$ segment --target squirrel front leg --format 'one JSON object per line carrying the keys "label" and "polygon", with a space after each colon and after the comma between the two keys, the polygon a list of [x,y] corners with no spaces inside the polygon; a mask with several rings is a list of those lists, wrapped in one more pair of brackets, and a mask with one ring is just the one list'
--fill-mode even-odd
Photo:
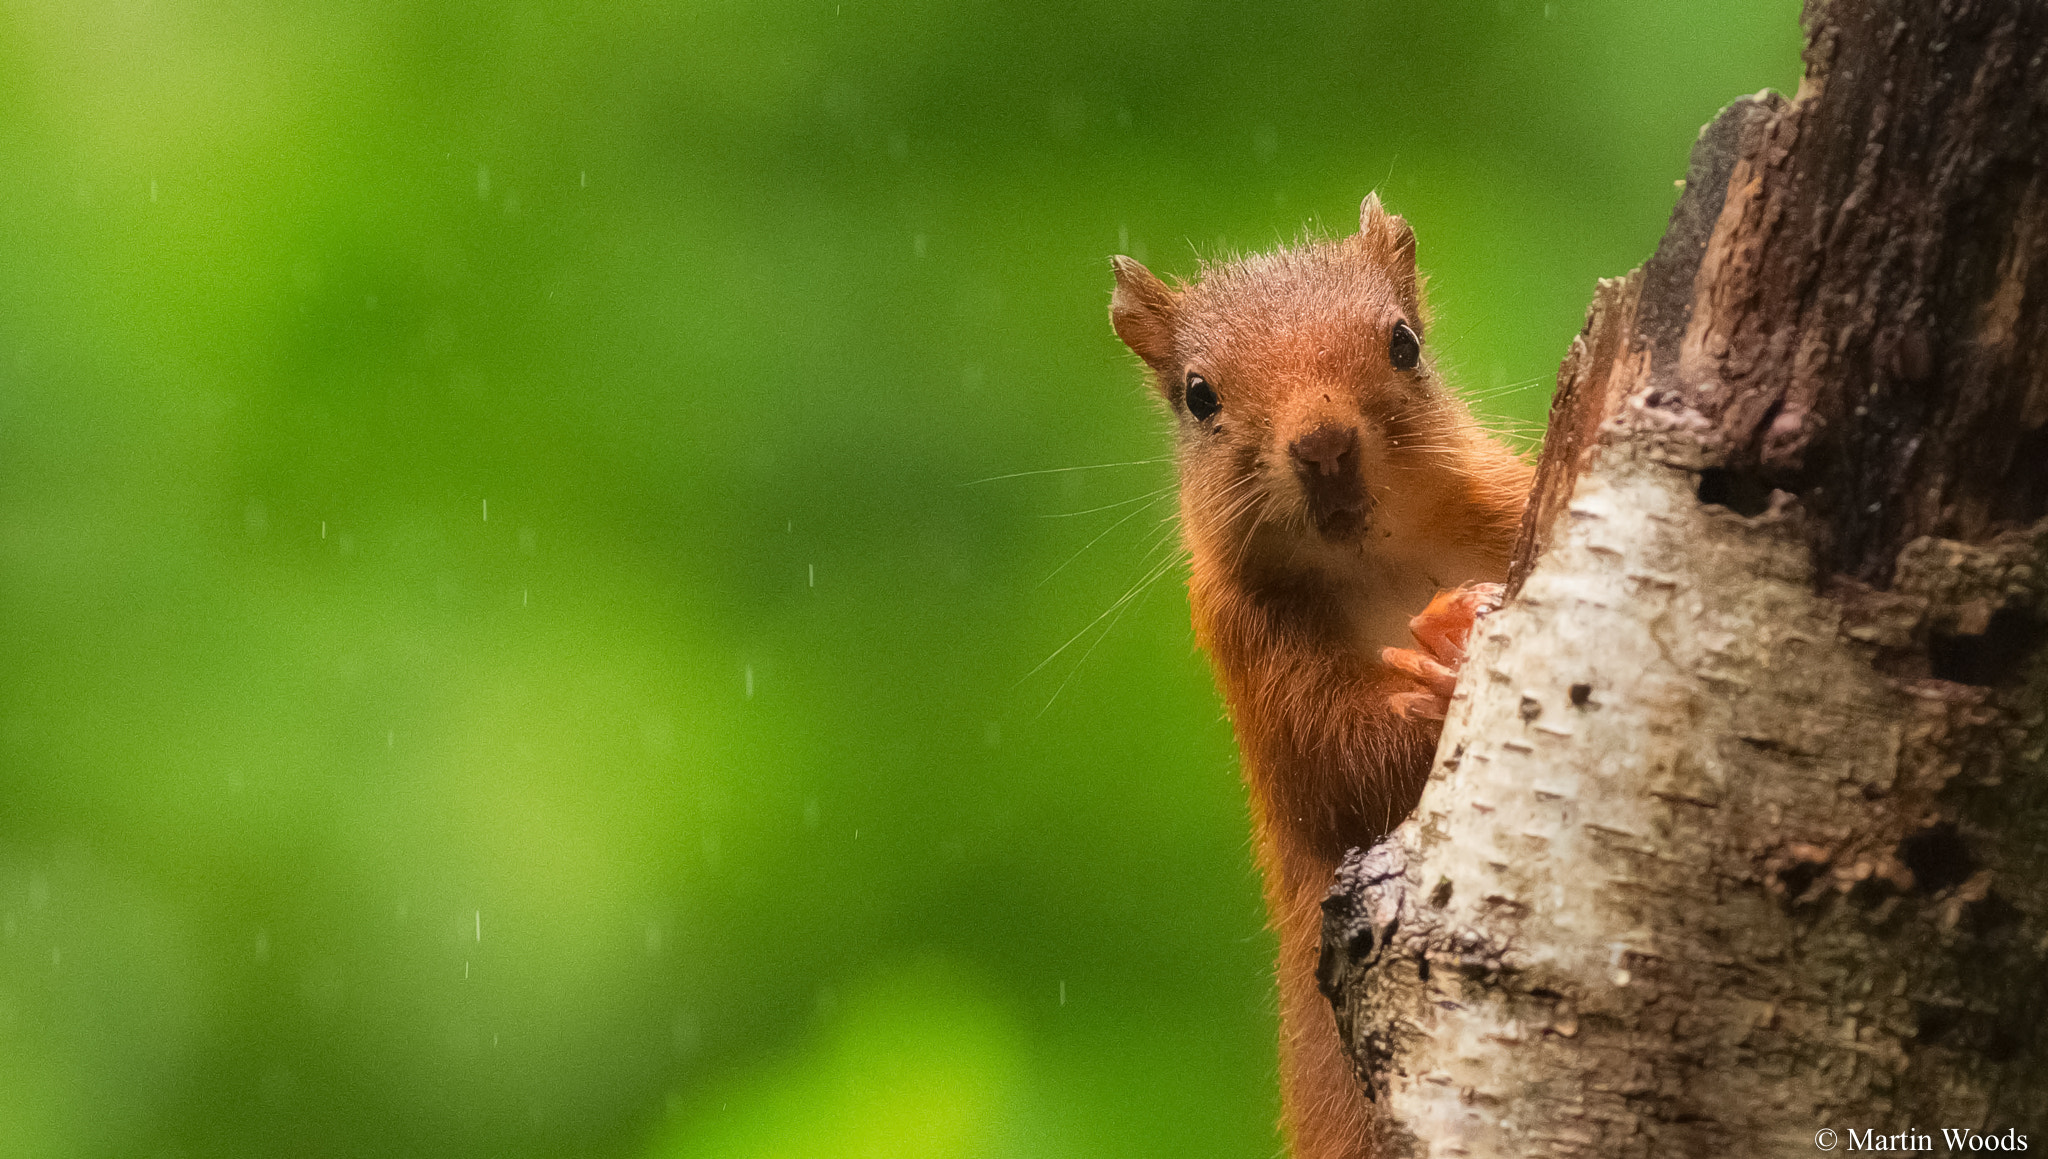
{"label": "squirrel front leg", "polygon": [[1470,634],[1479,618],[1500,607],[1505,589],[1498,583],[1478,583],[1439,593],[1422,613],[1410,620],[1410,630],[1420,649],[1385,648],[1381,658],[1389,666],[1412,677],[1422,686],[1418,691],[1399,693],[1389,699],[1393,709],[1403,717],[1442,721],[1446,714],[1459,672],[1468,654]]}

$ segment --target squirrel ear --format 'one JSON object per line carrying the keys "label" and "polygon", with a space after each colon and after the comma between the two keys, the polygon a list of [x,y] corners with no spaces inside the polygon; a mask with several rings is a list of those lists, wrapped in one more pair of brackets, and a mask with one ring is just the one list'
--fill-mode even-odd
{"label": "squirrel ear", "polygon": [[1112,259],[1116,282],[1110,305],[1110,316],[1114,330],[1126,345],[1165,379],[1171,378],[1178,295],[1136,260],[1120,255]]}
{"label": "squirrel ear", "polygon": [[1402,216],[1387,213],[1377,193],[1368,193],[1361,206],[1361,238],[1379,257],[1393,275],[1399,293],[1410,310],[1419,313],[1421,309],[1416,254],[1416,238],[1413,230]]}

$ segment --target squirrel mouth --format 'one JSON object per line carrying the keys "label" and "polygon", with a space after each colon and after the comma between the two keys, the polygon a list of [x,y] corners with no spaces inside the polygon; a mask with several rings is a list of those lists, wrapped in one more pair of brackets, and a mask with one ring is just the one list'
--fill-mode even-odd
{"label": "squirrel mouth", "polygon": [[1375,502],[1356,475],[1335,477],[1313,477],[1304,479],[1304,490],[1310,521],[1320,536],[1330,541],[1350,541],[1358,538],[1368,529]]}

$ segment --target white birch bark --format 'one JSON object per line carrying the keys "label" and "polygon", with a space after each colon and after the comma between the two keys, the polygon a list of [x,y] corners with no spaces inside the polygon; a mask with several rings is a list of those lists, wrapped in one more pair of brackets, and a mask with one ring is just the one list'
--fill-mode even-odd
{"label": "white birch bark", "polygon": [[1324,981],[1378,1114],[1384,1154],[1403,1156],[1806,1156],[1853,1130],[1945,1142],[1942,1127],[2048,1145],[2048,662],[2048,452],[2048,260],[2048,11],[2035,4],[1842,1],[1809,12],[1809,78],[1798,101],[1743,101],[1707,131],[1659,257],[1628,279],[1604,283],[1566,369],[1516,595],[1478,628],[1429,783],[1414,817],[1372,851],[1347,862],[1327,910]]}

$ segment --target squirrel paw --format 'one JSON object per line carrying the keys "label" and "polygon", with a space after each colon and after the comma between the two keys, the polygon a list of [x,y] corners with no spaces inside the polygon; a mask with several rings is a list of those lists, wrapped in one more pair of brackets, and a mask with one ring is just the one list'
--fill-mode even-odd
{"label": "squirrel paw", "polygon": [[1420,647],[1415,649],[1389,647],[1382,650],[1383,663],[1416,679],[1422,689],[1389,696],[1389,705],[1401,717],[1443,720],[1456,685],[1458,671],[1466,658],[1469,635],[1477,619],[1501,606],[1504,588],[1498,583],[1471,584],[1438,594],[1421,614],[1411,619],[1410,630]]}

